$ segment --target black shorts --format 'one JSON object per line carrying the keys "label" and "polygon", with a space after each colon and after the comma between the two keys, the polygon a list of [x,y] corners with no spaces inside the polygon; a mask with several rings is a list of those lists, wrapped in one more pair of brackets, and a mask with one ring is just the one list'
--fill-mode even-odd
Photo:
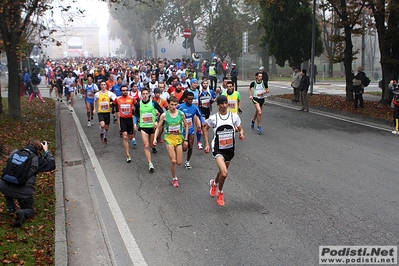
{"label": "black shorts", "polygon": [[229,162],[233,159],[235,154],[234,151],[218,150],[214,150],[212,154],[215,159],[220,156],[222,156],[223,157],[225,162]]}
{"label": "black shorts", "polygon": [[263,98],[255,98],[254,96],[253,101],[253,103],[256,104],[257,103],[262,107],[264,105],[265,99]]}
{"label": "black shorts", "polygon": [[56,87],[57,86],[58,93],[62,95],[63,91],[63,86],[62,85],[58,85],[57,83]]}
{"label": "black shorts", "polygon": [[133,118],[120,118],[120,124],[121,132],[126,132],[130,135],[133,134]]}
{"label": "black shorts", "polygon": [[206,119],[208,119],[210,115],[210,108],[202,108],[201,106],[201,110],[202,116]]}
{"label": "black shorts", "polygon": [[141,130],[148,134],[149,135],[151,135],[155,133],[155,129],[153,128],[140,128],[140,130]]}
{"label": "black shorts", "polygon": [[98,116],[99,122],[104,121],[105,125],[110,125],[110,114],[109,112],[107,113],[98,113]]}

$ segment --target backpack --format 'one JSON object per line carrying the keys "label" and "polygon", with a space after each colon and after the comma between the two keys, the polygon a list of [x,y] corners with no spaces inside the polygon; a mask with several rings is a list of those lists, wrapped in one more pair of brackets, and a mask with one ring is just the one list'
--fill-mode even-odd
{"label": "backpack", "polygon": [[39,79],[37,75],[31,75],[31,81],[32,85],[39,85],[40,83]]}
{"label": "backpack", "polygon": [[29,150],[24,148],[15,152],[12,156],[8,158],[7,162],[2,174],[1,179],[10,183],[21,186],[24,186],[29,179],[30,178],[29,173],[30,168],[34,154]]}
{"label": "backpack", "polygon": [[371,81],[366,75],[363,80],[363,83],[362,83],[364,87],[367,87],[370,83]]}

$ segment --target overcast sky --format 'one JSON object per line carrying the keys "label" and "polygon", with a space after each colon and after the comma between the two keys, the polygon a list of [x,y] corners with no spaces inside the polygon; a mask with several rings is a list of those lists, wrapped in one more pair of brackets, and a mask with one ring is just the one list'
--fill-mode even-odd
{"label": "overcast sky", "polygon": [[[72,7],[72,10],[76,10],[78,6],[81,10],[85,10],[84,15],[84,20],[87,24],[91,24],[94,21],[100,29],[100,35],[107,35],[107,25],[109,17],[108,6],[107,8],[107,3],[99,0],[85,0],[83,1],[78,1],[74,4],[71,0],[69,3]],[[64,6],[69,2],[67,1],[59,2]],[[56,19],[62,16],[55,16]]]}

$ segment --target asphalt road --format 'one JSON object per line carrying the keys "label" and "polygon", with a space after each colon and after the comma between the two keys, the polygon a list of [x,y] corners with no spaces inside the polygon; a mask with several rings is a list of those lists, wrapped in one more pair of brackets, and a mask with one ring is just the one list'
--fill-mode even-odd
{"label": "asphalt road", "polygon": [[[249,126],[254,110],[243,87],[243,112],[241,116],[246,138],[244,142],[237,141],[236,155],[232,162],[224,190],[226,207],[219,207],[214,198],[209,197],[209,180],[215,177],[217,169],[211,155],[195,149],[191,161],[193,169],[187,170],[182,166],[178,167],[179,188],[172,188],[168,157],[163,143],[158,145],[158,154],[152,155],[156,171],[150,174],[145,160],[139,135],[137,148],[131,147],[132,164],[126,163],[121,139],[115,124],[111,124],[108,146],[100,142],[98,126],[86,127],[86,114],[82,100],[77,100],[75,110],[111,190],[103,193],[101,183],[90,169],[88,175],[92,181],[93,198],[99,207],[109,250],[112,254],[114,262],[119,265],[129,265],[130,246],[137,247],[143,260],[138,265],[317,265],[319,245],[398,245],[399,234],[397,150],[397,138],[384,129],[375,128],[336,119],[311,112],[306,113],[271,102],[266,104],[263,114],[263,135],[258,135]],[[108,197],[112,193],[123,217],[134,240],[126,245],[117,228],[118,219],[114,220]],[[273,92],[288,90],[288,86],[274,85],[270,86]]]}

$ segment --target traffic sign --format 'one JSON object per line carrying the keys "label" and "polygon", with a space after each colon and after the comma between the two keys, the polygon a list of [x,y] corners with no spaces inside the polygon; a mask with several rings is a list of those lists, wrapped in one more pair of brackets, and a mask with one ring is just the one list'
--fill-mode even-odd
{"label": "traffic sign", "polygon": [[188,39],[185,39],[182,44],[183,48],[188,49],[190,48],[190,41],[189,43]]}
{"label": "traffic sign", "polygon": [[164,53],[166,52],[166,49],[165,48],[161,48],[161,52]]}
{"label": "traffic sign", "polygon": [[184,28],[183,33],[184,38],[188,39],[191,35],[191,31],[189,29],[185,29]]}

